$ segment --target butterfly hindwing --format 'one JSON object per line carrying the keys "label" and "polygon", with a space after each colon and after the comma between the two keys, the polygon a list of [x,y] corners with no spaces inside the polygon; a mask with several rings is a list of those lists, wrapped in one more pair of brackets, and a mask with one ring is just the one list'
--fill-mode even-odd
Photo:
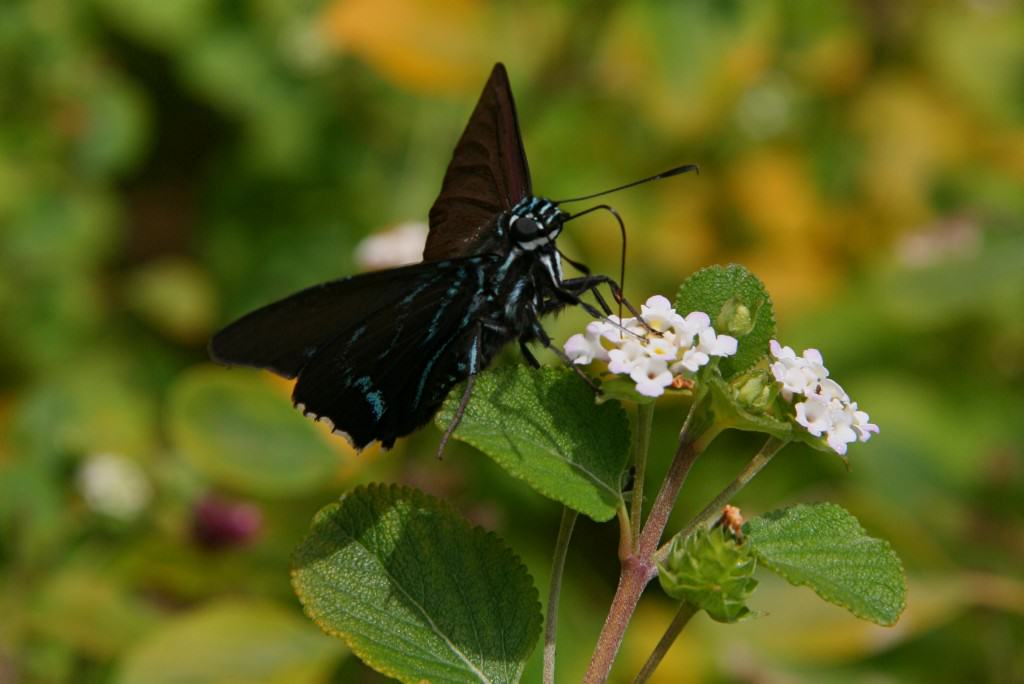
{"label": "butterfly hindwing", "polygon": [[431,264],[398,300],[377,309],[357,326],[317,349],[300,373],[292,399],[308,415],[329,420],[334,428],[347,434],[359,449],[377,438],[387,448],[398,438],[429,420],[454,384],[468,376],[479,331],[476,310],[483,302],[482,292],[493,258],[482,256]]}
{"label": "butterfly hindwing", "polygon": [[430,229],[424,253],[424,260],[446,259],[480,253],[491,246],[494,233],[493,221],[499,214],[512,208],[518,201],[532,193],[530,175],[521,137],[513,98],[504,66],[498,62],[493,69],[467,125],[456,147],[444,177],[441,190],[430,211],[429,218]]}

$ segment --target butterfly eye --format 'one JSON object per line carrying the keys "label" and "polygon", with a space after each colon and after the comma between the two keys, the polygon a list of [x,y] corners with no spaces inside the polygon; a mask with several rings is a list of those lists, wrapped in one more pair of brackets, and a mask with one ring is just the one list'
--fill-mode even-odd
{"label": "butterfly eye", "polygon": [[511,226],[513,238],[518,241],[528,241],[537,237],[541,234],[541,228],[540,224],[532,219],[525,217],[518,217]]}

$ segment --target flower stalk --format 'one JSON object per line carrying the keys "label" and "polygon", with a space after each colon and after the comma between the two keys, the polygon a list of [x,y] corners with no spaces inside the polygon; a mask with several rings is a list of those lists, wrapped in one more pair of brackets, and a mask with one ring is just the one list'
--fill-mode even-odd
{"label": "flower stalk", "polygon": [[689,621],[699,610],[698,606],[685,600],[680,606],[675,616],[642,668],[633,681],[633,684],[642,684],[647,681],[657,668],[678,636]]}
{"label": "flower stalk", "polygon": [[599,684],[606,681],[630,621],[645,587],[657,574],[654,552],[667,524],[669,516],[688,473],[697,457],[721,430],[714,424],[696,438],[691,438],[688,428],[700,402],[694,402],[684,426],[676,453],[635,544],[633,552],[623,560],[619,582],[587,672],[583,681],[587,684]]}
{"label": "flower stalk", "polygon": [[637,403],[636,438],[633,443],[635,470],[630,515],[632,548],[634,552],[639,541],[645,484],[645,473],[650,441],[654,410],[653,403]]}
{"label": "flower stalk", "polygon": [[558,609],[562,580],[567,553],[578,512],[568,507],[563,507],[562,517],[554,551],[547,603],[547,613],[545,623],[543,661],[543,684],[554,684],[555,680],[556,648]]}
{"label": "flower stalk", "polygon": [[[786,443],[774,437],[769,437],[747,465],[720,493],[675,536],[685,539],[699,527],[709,523],[720,515],[724,506],[758,474],[772,459]],[[655,554],[655,561],[664,562],[671,544],[671,540],[661,546]]]}

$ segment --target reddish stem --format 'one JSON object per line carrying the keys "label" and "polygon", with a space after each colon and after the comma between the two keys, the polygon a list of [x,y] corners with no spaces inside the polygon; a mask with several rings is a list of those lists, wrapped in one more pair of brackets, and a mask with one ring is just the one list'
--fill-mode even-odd
{"label": "reddish stem", "polygon": [[681,441],[665,479],[652,506],[636,547],[636,551],[623,560],[619,583],[595,649],[593,657],[584,680],[584,684],[600,684],[606,681],[629,623],[645,587],[658,574],[653,556],[668,521],[669,516],[688,473],[698,455],[715,434],[706,433],[696,440],[690,441],[684,437]]}

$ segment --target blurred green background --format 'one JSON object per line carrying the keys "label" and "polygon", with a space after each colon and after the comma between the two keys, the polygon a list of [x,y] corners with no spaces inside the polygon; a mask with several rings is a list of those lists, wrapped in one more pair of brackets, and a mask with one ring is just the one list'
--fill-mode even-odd
{"label": "blurred green background", "polygon": [[[290,408],[288,384],[264,374],[216,369],[205,360],[205,341],[218,326],[251,308],[310,284],[356,271],[355,246],[369,234],[426,216],[456,140],[494,61],[508,64],[538,193],[555,198],[592,192],[685,162],[700,163],[702,171],[610,197],[629,226],[627,293],[634,301],[674,290],[691,271],[710,263],[741,262],[764,279],[775,300],[782,342],[821,348],[829,367],[881,428],[881,435],[851,450],[849,473],[839,459],[791,446],[737,500],[749,516],[795,501],[835,500],[858,515],[871,534],[892,540],[909,572],[909,607],[896,628],[876,628],[766,576],[750,604],[767,615],[730,628],[697,617],[657,673],[659,682],[1024,682],[1024,74],[1024,8],[1008,0],[957,2],[505,2],[386,0],[172,0],[8,0],[0,4],[0,682],[382,682],[304,618],[289,585],[289,556],[316,510],[357,483],[380,479],[410,483],[451,500],[473,520],[505,535],[544,587],[559,509],[458,443],[441,463],[432,457],[439,433],[431,426],[386,454],[355,454]],[[569,558],[559,680],[579,681],[617,579],[615,526],[581,523]],[[679,525],[737,472],[758,444],[742,435],[727,435],[697,464],[681,497]],[[620,245],[614,224],[597,214],[568,228],[559,245],[598,272],[617,273]],[[615,681],[630,681],[672,616],[671,604],[651,590],[626,639]],[[684,407],[668,402],[658,412],[651,476],[665,468]],[[547,326],[562,341],[586,318],[571,311]]]}

